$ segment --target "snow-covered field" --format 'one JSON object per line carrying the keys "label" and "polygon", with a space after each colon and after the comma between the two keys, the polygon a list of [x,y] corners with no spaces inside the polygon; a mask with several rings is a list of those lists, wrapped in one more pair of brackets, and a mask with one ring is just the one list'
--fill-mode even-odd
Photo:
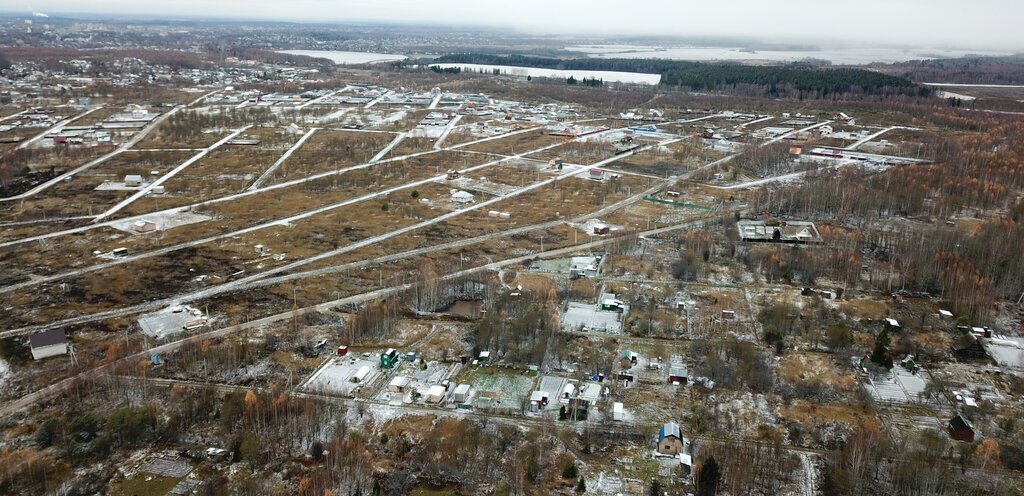
{"label": "snow-covered field", "polygon": [[811,50],[750,50],[737,47],[648,47],[628,45],[584,45],[566,47],[566,50],[581,52],[596,58],[618,58],[663,59],[695,61],[742,60],[777,61],[798,61],[808,59],[828,60],[835,64],[854,65],[876,62],[886,63],[943,58],[957,58],[969,55],[987,55],[998,56],[1011,54],[1004,52],[927,48],[906,49],[902,48],[846,48]]}
{"label": "snow-covered field", "polygon": [[316,50],[284,50],[277,53],[308,56],[328,59],[339,65],[352,64],[380,63],[407,59],[405,55],[363,52]]}
{"label": "snow-covered field", "polygon": [[447,68],[458,67],[467,72],[482,72],[489,73],[496,69],[505,75],[558,78],[564,79],[572,76],[578,80],[595,78],[608,82],[614,82],[655,85],[659,83],[661,78],[660,74],[649,74],[625,72],[572,70],[562,70],[500,65],[492,65],[447,63],[449,64],[431,64],[432,67]]}
{"label": "snow-covered field", "polygon": [[969,101],[977,99],[975,97],[961,94],[953,92],[945,91],[936,91],[936,96],[944,99],[955,98],[960,100]]}

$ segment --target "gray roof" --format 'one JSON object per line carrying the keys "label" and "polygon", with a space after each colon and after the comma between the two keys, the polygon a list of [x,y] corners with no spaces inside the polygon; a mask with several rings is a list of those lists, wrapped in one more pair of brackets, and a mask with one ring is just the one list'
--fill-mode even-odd
{"label": "gray roof", "polygon": [[63,331],[58,329],[54,329],[48,331],[32,334],[29,339],[30,345],[33,348],[39,348],[59,344],[65,344],[67,339]]}
{"label": "gray roof", "polygon": [[673,436],[679,439],[682,439],[679,424],[675,422],[670,421],[670,422],[665,423],[659,432],[659,442],[666,437]]}

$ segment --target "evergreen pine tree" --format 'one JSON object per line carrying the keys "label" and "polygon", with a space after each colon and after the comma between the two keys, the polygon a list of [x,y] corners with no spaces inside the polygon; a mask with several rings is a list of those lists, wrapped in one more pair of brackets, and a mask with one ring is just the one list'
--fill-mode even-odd
{"label": "evergreen pine tree", "polygon": [[875,344],[870,359],[874,363],[887,369],[891,369],[893,365],[892,359],[889,356],[889,349],[890,339],[887,330],[882,330],[875,339]]}
{"label": "evergreen pine tree", "polygon": [[720,469],[714,457],[709,457],[704,463],[700,470],[697,482],[697,487],[696,496],[714,496],[717,492],[717,488],[720,477]]}

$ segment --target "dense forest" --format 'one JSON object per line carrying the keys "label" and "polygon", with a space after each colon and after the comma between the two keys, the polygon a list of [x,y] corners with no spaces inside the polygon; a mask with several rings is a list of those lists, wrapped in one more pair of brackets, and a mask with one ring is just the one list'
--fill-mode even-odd
{"label": "dense forest", "polygon": [[653,59],[615,59],[593,58],[560,59],[513,55],[498,55],[473,53],[443,55],[437,59],[436,63],[466,63],[496,65],[508,65],[551,69],[634,72],[662,75],[661,85],[700,91],[725,91],[756,88],[762,96],[777,97],[820,98],[851,94],[884,95],[913,95],[928,96],[930,89],[915,87],[906,79],[861,69],[841,68],[820,68],[797,64],[778,66],[754,66],[726,63],[706,63]]}
{"label": "dense forest", "polygon": [[969,57],[953,59],[918,60],[888,64],[872,64],[871,68],[884,73],[906,78],[919,82],[966,83],[979,84],[1024,84],[1024,67],[1021,63],[1024,59],[1021,55],[1006,57]]}

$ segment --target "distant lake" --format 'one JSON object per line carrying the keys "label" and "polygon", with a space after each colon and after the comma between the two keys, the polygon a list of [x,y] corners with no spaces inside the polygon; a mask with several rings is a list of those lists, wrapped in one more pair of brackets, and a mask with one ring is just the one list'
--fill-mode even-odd
{"label": "distant lake", "polygon": [[388,62],[401,60],[405,60],[407,57],[403,55],[366,52],[336,51],[323,50],[282,50],[276,52],[286,54],[307,56],[328,59],[337,64],[343,65],[348,64],[364,64]]}
{"label": "distant lake", "polygon": [[562,70],[513,66],[451,63],[431,64],[432,67],[446,68],[458,67],[467,72],[482,72],[489,73],[497,68],[503,75],[542,77],[566,79],[571,75],[578,80],[594,78],[609,82],[616,82],[655,85],[659,83],[661,78],[661,74],[651,74],[624,72],[606,71]]}
{"label": "distant lake", "polygon": [[876,62],[887,63],[943,58],[957,58],[969,55],[1002,56],[1013,55],[1009,52],[950,49],[916,48],[911,49],[891,48],[834,48],[818,50],[753,50],[737,47],[666,47],[623,45],[581,45],[565,47],[566,50],[581,52],[595,58],[644,58],[695,61],[742,61],[789,62],[810,59],[827,60],[840,65],[862,65]]}

